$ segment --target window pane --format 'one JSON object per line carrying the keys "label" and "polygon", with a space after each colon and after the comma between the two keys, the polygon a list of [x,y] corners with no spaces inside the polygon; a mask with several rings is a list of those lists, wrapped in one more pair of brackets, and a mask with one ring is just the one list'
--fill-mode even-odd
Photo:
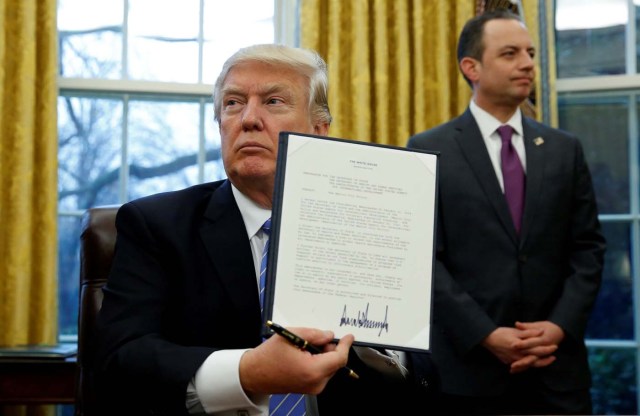
{"label": "window pane", "polygon": [[589,348],[589,360],[593,378],[592,386],[593,410],[593,415],[638,415],[638,405],[636,397],[636,375],[637,371],[636,364],[635,349],[611,349]]}
{"label": "window pane", "polygon": [[58,0],[58,32],[60,49],[59,70],[61,75],[67,77],[98,78],[120,78],[122,74],[122,66],[123,0]]}
{"label": "window pane", "polygon": [[128,60],[129,78],[151,81],[179,82],[194,83],[198,82],[198,44],[199,22],[199,0],[129,0],[129,55]]}
{"label": "window pane", "polygon": [[204,0],[204,36],[205,40],[203,55],[203,82],[213,84],[222,67],[224,61],[239,48],[257,43],[274,43],[274,26],[273,22],[274,8],[274,1],[236,0],[232,1],[210,0]]}
{"label": "window pane", "polygon": [[558,99],[559,123],[560,127],[577,135],[583,144],[586,156],[591,170],[600,214],[614,214],[629,213],[630,208],[629,197],[629,141],[628,114],[629,100],[627,96],[602,94],[596,95],[578,94],[574,95],[566,94]]}
{"label": "window pane", "polygon": [[77,216],[59,216],[58,221],[58,283],[59,301],[58,305],[59,315],[59,335],[77,335],[78,306],[79,302],[79,250],[81,218]]}
{"label": "window pane", "polygon": [[611,339],[634,340],[634,319],[632,292],[631,237],[630,223],[607,222],[602,224],[605,237],[607,241],[607,249],[605,257],[603,280],[589,324],[586,335],[587,339]]}
{"label": "window pane", "polygon": [[627,0],[556,0],[556,49],[557,73],[559,78],[616,74],[622,74],[626,73],[625,58],[625,34],[628,17],[628,11]]}
{"label": "window pane", "polygon": [[58,99],[58,134],[59,138],[58,167],[59,210],[64,211],[83,210],[92,206],[118,203],[118,179],[119,175],[121,146],[122,101],[116,98],[97,94],[90,96],[75,95],[71,93],[62,93]]}
{"label": "window pane", "polygon": [[129,199],[131,199],[159,192],[180,189],[198,183],[198,173],[197,158],[199,146],[199,102],[175,102],[155,100],[131,100],[129,107],[129,143],[130,165]]}
{"label": "window pane", "polygon": [[640,1],[634,0],[634,11],[636,34],[635,39],[636,45],[635,49],[636,55],[635,60],[636,58],[636,72],[638,73],[640,70]]}

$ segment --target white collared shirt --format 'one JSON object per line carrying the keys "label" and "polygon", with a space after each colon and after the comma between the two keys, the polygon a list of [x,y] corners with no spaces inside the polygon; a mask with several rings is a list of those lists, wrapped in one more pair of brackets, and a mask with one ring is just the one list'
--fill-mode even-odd
{"label": "white collared shirt", "polygon": [[260,230],[262,226],[271,216],[271,210],[265,209],[261,207],[239,191],[236,187],[232,185],[232,189],[234,197],[238,206],[246,228],[247,234],[250,238],[250,241],[256,274],[256,283],[259,287],[259,282],[261,259],[268,236]]}
{"label": "white collared shirt", "polygon": [[496,130],[503,124],[507,124],[513,128],[514,132],[512,138],[512,143],[522,164],[525,175],[527,170],[526,165],[526,156],[523,137],[522,116],[521,111],[519,107],[507,123],[502,123],[493,116],[481,108],[471,99],[469,108],[478,125],[502,191],[504,192],[504,184],[501,166],[501,162],[500,153],[502,145],[501,139]]}

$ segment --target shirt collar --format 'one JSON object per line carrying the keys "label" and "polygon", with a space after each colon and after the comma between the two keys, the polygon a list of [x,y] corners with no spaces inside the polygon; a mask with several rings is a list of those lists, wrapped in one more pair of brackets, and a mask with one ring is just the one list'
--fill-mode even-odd
{"label": "shirt collar", "polygon": [[239,209],[245,225],[247,233],[250,239],[260,230],[265,221],[271,217],[271,210],[262,208],[236,188],[232,183],[231,185],[233,194]]}
{"label": "shirt collar", "polygon": [[469,106],[471,112],[475,119],[484,138],[488,138],[495,132],[497,128],[504,124],[511,126],[518,135],[523,136],[522,119],[522,114],[519,106],[516,111],[510,119],[505,123],[500,122],[497,118],[478,106],[472,99]]}

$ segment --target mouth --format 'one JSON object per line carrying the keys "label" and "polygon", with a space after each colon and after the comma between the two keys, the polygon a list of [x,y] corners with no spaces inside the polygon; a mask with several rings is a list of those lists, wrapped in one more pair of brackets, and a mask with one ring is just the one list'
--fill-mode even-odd
{"label": "mouth", "polygon": [[269,150],[268,147],[256,141],[248,141],[243,143],[238,146],[237,151],[240,152],[252,154],[261,153]]}
{"label": "mouth", "polygon": [[255,148],[259,148],[263,149],[267,148],[264,145],[257,141],[251,140],[245,142],[240,144],[238,147],[240,149]]}
{"label": "mouth", "polygon": [[529,77],[517,77],[519,78],[514,78],[514,82],[520,84],[525,84],[529,85],[533,83],[533,79]]}

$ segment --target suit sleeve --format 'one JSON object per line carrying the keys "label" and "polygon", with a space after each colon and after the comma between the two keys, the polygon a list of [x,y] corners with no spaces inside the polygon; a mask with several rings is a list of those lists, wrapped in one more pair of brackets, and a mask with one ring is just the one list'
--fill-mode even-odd
{"label": "suit sleeve", "polygon": [[133,203],[123,205],[117,214],[116,225],[118,234],[114,259],[108,282],[104,289],[104,298],[102,308],[98,318],[96,366],[109,390],[117,390],[112,394],[130,398],[135,403],[153,404],[162,410],[157,414],[171,413],[178,414],[185,412],[185,399],[187,385],[207,356],[214,351],[210,348],[184,346],[163,337],[163,327],[169,318],[165,316],[170,302],[171,280],[166,267],[158,239],[150,230],[143,214]]}
{"label": "suit sleeve", "polygon": [[434,283],[434,308],[439,312],[439,318],[447,332],[452,344],[460,355],[465,355],[479,345],[482,340],[495,330],[498,326],[482,307],[465,289],[461,287],[440,258],[446,256],[443,225],[439,224],[437,234],[437,240],[435,266],[434,272],[435,276]]}
{"label": "suit sleeve", "polygon": [[569,250],[570,255],[569,266],[569,275],[565,281],[562,294],[552,311],[549,320],[559,325],[573,340],[582,340],[585,336],[588,319],[596,299],[599,288],[601,284],[605,247],[605,241],[598,218],[598,211],[590,173],[580,142],[576,138],[575,166],[573,204],[571,215]]}

